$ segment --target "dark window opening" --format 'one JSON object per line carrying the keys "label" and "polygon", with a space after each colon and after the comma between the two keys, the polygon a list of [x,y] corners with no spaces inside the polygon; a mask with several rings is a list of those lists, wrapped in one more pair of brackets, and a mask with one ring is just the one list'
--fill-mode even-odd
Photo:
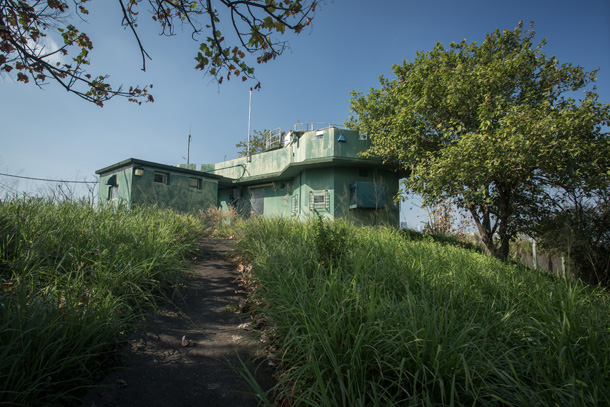
{"label": "dark window opening", "polygon": [[155,183],[168,184],[169,174],[166,173],[156,172],[155,171],[153,180]]}

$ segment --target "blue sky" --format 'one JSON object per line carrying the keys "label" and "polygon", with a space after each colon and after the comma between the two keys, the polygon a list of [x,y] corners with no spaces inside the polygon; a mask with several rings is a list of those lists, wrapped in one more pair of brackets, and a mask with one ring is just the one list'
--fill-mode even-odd
{"label": "blue sky", "polygon": [[[0,172],[32,177],[59,179],[92,179],[96,170],[130,157],[174,165],[185,161],[189,128],[192,134],[191,163],[210,163],[235,158],[235,144],[247,137],[249,83],[234,80],[218,85],[194,68],[198,43],[191,41],[188,31],[171,38],[157,36],[158,29],[145,13],[141,13],[140,35],[152,61],[147,61],[147,72],[140,72],[141,60],[135,39],[120,26],[120,7],[117,2],[91,1],[89,21],[78,26],[92,38],[94,46],[90,73],[109,74],[112,84],[153,84],[154,103],[139,106],[122,99],[114,99],[101,108],[84,101],[51,83],[42,89],[14,82],[10,77],[0,78]],[[546,54],[591,70],[599,68],[597,87],[601,102],[610,102],[610,4],[608,0],[555,1],[537,0],[522,1],[462,0],[412,1],[408,0],[327,0],[318,9],[311,26],[298,36],[286,35],[291,47],[281,57],[267,64],[256,66],[256,75],[263,87],[252,95],[252,129],[274,128],[291,129],[297,121],[343,123],[349,115],[350,91],[365,92],[377,86],[379,75],[391,76],[391,65],[413,60],[416,51],[429,51],[437,41],[445,45],[452,41],[482,42],[485,34],[496,29],[513,29],[520,20],[535,22],[536,40],[547,39]],[[41,183],[17,181],[0,176],[0,195],[4,184],[19,191],[40,188]],[[409,210],[419,204],[403,203],[401,217],[413,225],[425,219],[419,212]]]}

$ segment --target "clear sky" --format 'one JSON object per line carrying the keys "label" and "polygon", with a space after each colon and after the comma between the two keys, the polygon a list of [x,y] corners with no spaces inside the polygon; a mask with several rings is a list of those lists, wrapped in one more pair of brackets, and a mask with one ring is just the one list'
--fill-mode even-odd
{"label": "clear sky", "polygon": [[[87,23],[79,22],[79,28],[89,34],[94,45],[90,73],[109,74],[112,84],[153,84],[154,103],[138,106],[118,97],[100,108],[64,91],[52,83],[41,89],[15,82],[9,77],[0,78],[0,172],[32,177],[59,179],[93,179],[96,170],[131,157],[173,165],[185,162],[189,129],[192,135],[190,162],[195,163],[213,163],[237,157],[235,144],[247,137],[249,88],[253,83],[232,80],[219,86],[194,68],[198,43],[191,41],[189,32],[170,38],[157,36],[158,28],[145,12],[140,15],[140,33],[142,41],[152,60],[147,62],[147,72],[141,72],[141,59],[135,39],[120,26],[120,7],[117,1],[93,1],[89,5],[90,15]],[[536,40],[547,39],[546,54],[591,70],[599,68],[597,87],[602,102],[610,103],[610,0],[467,0],[334,0],[325,0],[318,9],[311,26],[298,36],[286,35],[291,47],[278,59],[256,67],[256,75],[263,87],[252,95],[252,129],[291,128],[298,122],[344,123],[349,114],[350,91],[365,92],[378,85],[379,75],[391,76],[391,65],[413,60],[416,51],[429,51],[437,41],[445,45],[463,40],[481,42],[485,34],[496,29],[513,29],[520,20],[535,22]],[[40,183],[29,183],[0,176],[0,196],[9,188],[21,191],[40,187]],[[414,226],[424,218],[415,211],[418,203],[402,204],[401,217]]]}

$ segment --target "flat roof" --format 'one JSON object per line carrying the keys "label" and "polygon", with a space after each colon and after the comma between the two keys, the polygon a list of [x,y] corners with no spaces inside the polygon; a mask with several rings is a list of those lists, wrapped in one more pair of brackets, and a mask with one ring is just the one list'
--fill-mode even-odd
{"label": "flat roof", "polygon": [[95,171],[96,174],[101,175],[118,170],[125,167],[132,166],[145,166],[183,174],[220,180],[224,180],[226,178],[220,175],[205,173],[201,171],[188,169],[176,166],[167,165],[134,158],[130,158]]}

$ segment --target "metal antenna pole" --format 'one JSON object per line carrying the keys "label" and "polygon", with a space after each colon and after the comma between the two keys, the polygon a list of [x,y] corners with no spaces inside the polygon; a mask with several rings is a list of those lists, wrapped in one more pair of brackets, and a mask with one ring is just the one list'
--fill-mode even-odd
{"label": "metal antenna pole", "polygon": [[191,134],[191,126],[189,129],[188,143],[187,152],[187,165],[190,164],[190,152]]}
{"label": "metal antenna pole", "polygon": [[251,121],[251,114],[252,94],[252,89],[250,86],[249,101],[249,112],[248,131],[247,152],[247,162],[251,162],[250,147],[250,141]]}

